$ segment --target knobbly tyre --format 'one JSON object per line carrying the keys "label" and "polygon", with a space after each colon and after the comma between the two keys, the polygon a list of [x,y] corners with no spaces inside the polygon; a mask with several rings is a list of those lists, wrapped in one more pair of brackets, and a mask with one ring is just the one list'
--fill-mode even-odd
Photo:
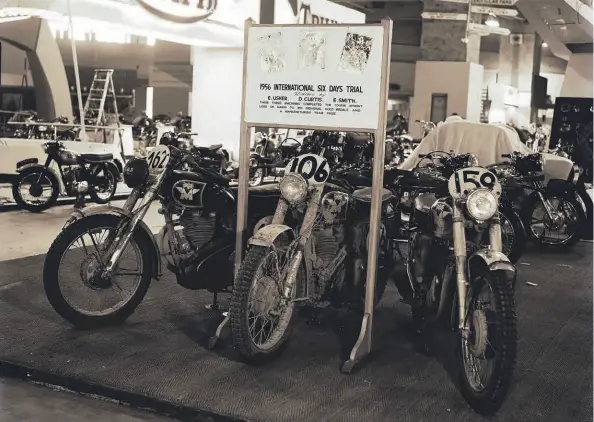
{"label": "knobbly tyre", "polygon": [[[158,279],[162,272],[162,262],[176,277],[178,284],[193,291],[204,289],[214,293],[214,307],[216,307],[216,294],[227,291],[233,284],[233,263],[234,259],[236,196],[229,186],[229,180],[219,173],[199,166],[191,154],[185,154],[173,146],[157,145],[146,158],[129,160],[124,170],[124,178],[127,185],[133,189],[123,208],[111,206],[91,206],[74,213],[49,249],[44,266],[43,279],[45,291],[49,301],[58,314],[78,328],[96,328],[123,323],[134,311],[146,294],[152,279]],[[82,293],[82,300],[97,299],[95,309],[84,308],[67,296],[66,281],[68,274],[63,275],[60,271],[70,247],[79,244],[78,255],[85,255],[79,262],[70,265],[70,272],[75,274],[75,293]],[[163,215],[165,224],[156,239],[143,219],[154,200],[160,201],[159,214]],[[273,212],[278,196],[273,190],[264,190],[262,199],[255,194],[251,201],[260,212],[266,213],[267,196],[272,195],[269,215]],[[132,278],[127,294],[123,295],[125,286],[121,278],[126,276]],[[127,251],[134,255],[132,259],[127,259]],[[111,304],[100,301],[111,298]],[[255,214],[253,222],[262,217]]]}
{"label": "knobbly tyre", "polygon": [[[514,292],[512,285],[517,270],[502,251],[501,228],[498,210],[498,198],[501,193],[501,186],[494,173],[482,167],[468,167],[456,170],[447,180],[440,171],[399,171],[398,182],[411,188],[416,183],[422,189],[412,196],[413,204],[405,263],[407,278],[394,277],[399,292],[412,309],[413,319],[421,337],[429,326],[445,326],[457,332],[458,336],[456,356],[459,364],[459,381],[461,393],[472,409],[483,415],[494,414],[500,407],[510,388],[516,360],[517,334]],[[470,225],[488,230],[489,244],[483,245],[467,241],[465,228]],[[476,366],[487,362],[486,380],[481,379]]]}
{"label": "knobbly tyre", "polygon": [[[36,157],[23,160],[17,163],[18,179],[13,183],[12,192],[15,202],[22,208],[32,212],[41,212],[50,208],[57,202],[58,197],[61,193],[74,197],[84,196],[88,193],[95,202],[102,204],[108,203],[114,197],[120,176],[120,172],[113,160],[113,154],[81,154],[65,148],[62,142],[55,140],[43,143],[42,147],[47,155],[45,163],[41,165]],[[25,188],[33,200],[26,199],[23,195]],[[45,189],[49,189],[49,197],[41,198]],[[52,162],[57,163],[58,173],[51,167]]]}
{"label": "knobbly tyre", "polygon": [[[233,340],[240,353],[246,361],[260,363],[273,358],[283,350],[289,339],[296,305],[318,308],[330,305],[348,307],[353,310],[362,310],[364,300],[371,191],[370,187],[353,191],[341,179],[334,180],[327,160],[320,155],[305,154],[290,160],[280,184],[281,195],[271,224],[263,227],[248,241],[248,250],[236,277],[229,313]],[[394,251],[389,250],[383,233],[380,250],[375,301],[381,298],[393,266]],[[393,195],[384,189],[382,201],[387,208]]]}

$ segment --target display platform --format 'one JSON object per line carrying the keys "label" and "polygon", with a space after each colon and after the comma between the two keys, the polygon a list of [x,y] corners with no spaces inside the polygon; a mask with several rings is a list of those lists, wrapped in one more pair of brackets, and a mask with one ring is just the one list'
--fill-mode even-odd
{"label": "display platform", "polygon": [[[152,284],[146,299],[124,326],[96,331],[77,331],[64,322],[50,307],[44,295],[40,279],[44,256],[0,262],[0,357],[2,374],[60,386],[83,393],[102,396],[186,420],[228,421],[233,420],[268,421],[473,421],[482,419],[469,409],[452,382],[451,337],[437,334],[433,341],[434,356],[421,355],[413,346],[408,309],[397,301],[396,289],[388,288],[374,319],[376,351],[371,359],[350,375],[340,374],[339,367],[358,334],[358,318],[348,318],[339,311],[324,311],[321,325],[298,323],[289,347],[278,361],[259,367],[250,367],[240,362],[228,338],[223,339],[217,349],[209,350],[204,346],[222,317],[204,308],[211,298],[205,293],[190,292],[178,286],[170,275]],[[580,243],[568,254],[528,252],[521,260],[517,290],[519,341],[518,362],[514,386],[496,421],[592,421],[592,244]]]}

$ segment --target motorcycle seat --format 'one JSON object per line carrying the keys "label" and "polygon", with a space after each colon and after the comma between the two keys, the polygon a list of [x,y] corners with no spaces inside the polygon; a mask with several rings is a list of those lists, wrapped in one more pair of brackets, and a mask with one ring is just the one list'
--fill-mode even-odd
{"label": "motorcycle seat", "polygon": [[207,147],[203,146],[196,146],[197,149],[201,151],[206,151],[213,152],[218,150],[222,148],[224,146],[221,144],[215,144]]}
{"label": "motorcycle seat", "polygon": [[88,163],[99,163],[103,162],[112,161],[113,159],[113,154],[93,154],[89,153],[87,154],[81,154],[80,157],[81,161]]}
{"label": "motorcycle seat", "polygon": [[[371,203],[372,197],[372,187],[368,187],[356,190],[352,194],[353,199],[363,202]],[[384,188],[382,191],[382,202],[388,201],[393,198],[393,193],[389,190]]]}

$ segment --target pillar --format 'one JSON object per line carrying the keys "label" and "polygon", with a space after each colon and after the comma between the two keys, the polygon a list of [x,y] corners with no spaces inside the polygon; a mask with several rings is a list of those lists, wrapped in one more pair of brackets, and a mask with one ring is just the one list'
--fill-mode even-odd
{"label": "pillar", "polygon": [[[480,35],[473,33],[466,34],[467,20],[451,20],[423,19],[421,43],[421,61],[416,62],[414,96],[411,100],[410,129],[412,136],[418,139],[421,135],[421,128],[414,120],[440,120],[444,117],[438,115],[437,111],[443,109],[436,103],[441,102],[446,117],[455,113],[469,120],[478,122],[480,118],[482,85],[483,79],[483,67],[478,64],[480,51]],[[459,3],[449,3],[430,0],[424,0],[424,12],[452,13],[467,14],[470,5]],[[434,112],[432,117],[432,107]]]}
{"label": "pillar", "polygon": [[195,141],[196,145],[207,146],[213,144],[222,144],[233,156],[238,157],[241,120],[241,108],[243,69],[243,48],[214,48],[192,47],[193,76],[192,89],[193,101],[191,102],[192,132],[199,133]]}
{"label": "pillar", "polygon": [[497,80],[499,84],[508,85],[517,89],[518,93],[518,108],[512,120],[516,125],[523,126],[535,121],[537,110],[531,107],[533,75],[540,75],[540,69],[542,46],[542,39],[536,34],[522,34],[522,40],[518,43],[512,43],[513,36],[507,37],[503,36],[500,43],[499,56],[498,76]]}
{"label": "pillar", "polygon": [[65,116],[72,120],[73,112],[68,82],[60,50],[46,21],[35,18],[25,20],[3,23],[0,29],[0,39],[25,51],[27,55],[35,90],[38,115],[45,120],[50,120],[61,115]]}

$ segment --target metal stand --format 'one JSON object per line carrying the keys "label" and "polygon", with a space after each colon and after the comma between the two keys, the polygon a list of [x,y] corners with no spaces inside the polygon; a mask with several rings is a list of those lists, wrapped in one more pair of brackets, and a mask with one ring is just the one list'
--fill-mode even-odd
{"label": "metal stand", "polygon": [[[381,218],[381,206],[382,202],[385,149],[385,130],[387,123],[387,112],[385,108],[388,96],[388,86],[387,82],[389,66],[382,66],[382,89],[379,103],[384,104],[378,117],[378,128],[375,132],[374,143],[372,190],[372,199],[370,217],[370,227],[368,251],[365,304],[365,311],[359,337],[351,352],[348,360],[341,367],[341,373],[349,374],[359,362],[370,354],[372,350],[372,331],[375,300],[375,289]],[[384,39],[383,63],[389,63],[391,55],[391,45],[392,23],[391,19],[383,19],[381,24],[385,26]]]}
{"label": "metal stand", "polygon": [[218,293],[216,292],[214,293],[213,294],[213,299],[212,303],[205,306],[206,308],[210,310],[217,311],[221,309],[221,307],[218,302]]}

